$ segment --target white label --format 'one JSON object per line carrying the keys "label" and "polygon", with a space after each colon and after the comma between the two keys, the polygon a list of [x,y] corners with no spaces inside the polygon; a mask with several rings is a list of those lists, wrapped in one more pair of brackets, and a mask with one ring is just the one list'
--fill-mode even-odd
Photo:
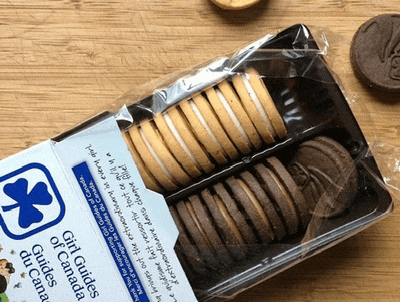
{"label": "white label", "polygon": [[0,227],[0,243],[3,249],[0,253],[0,257],[12,262],[16,272],[12,274],[6,293],[11,301],[70,301],[184,301],[197,301],[173,249],[178,233],[163,197],[146,189],[119,130],[114,118],[110,117],[58,143],[46,142],[0,162]]}

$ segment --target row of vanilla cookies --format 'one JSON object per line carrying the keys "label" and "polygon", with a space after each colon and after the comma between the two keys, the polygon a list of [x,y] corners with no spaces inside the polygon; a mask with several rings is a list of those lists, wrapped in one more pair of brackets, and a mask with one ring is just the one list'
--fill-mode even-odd
{"label": "row of vanilla cookies", "polygon": [[[282,242],[291,235],[299,235],[307,229],[313,216],[323,220],[342,213],[354,197],[357,190],[357,171],[353,159],[344,147],[330,138],[322,136],[300,144],[292,160],[284,166],[276,157],[270,157],[250,167],[245,171],[217,183],[186,199],[169,206],[170,211],[180,232],[178,239],[177,252],[186,271],[192,275],[205,274],[234,266],[239,261],[245,259],[249,254],[257,252],[257,248],[273,243]],[[313,228],[318,228],[318,224],[314,221]]]}
{"label": "row of vanilla cookies", "polygon": [[195,178],[213,172],[215,167],[238,159],[240,155],[249,153],[260,148],[265,144],[271,144],[287,135],[285,124],[274,103],[261,77],[255,69],[249,68],[243,73],[238,73],[223,81],[188,99],[180,101],[177,105],[154,117],[150,120],[145,120],[131,127],[124,133],[124,137],[146,186],[150,189],[158,192],[173,191],[186,186]]}

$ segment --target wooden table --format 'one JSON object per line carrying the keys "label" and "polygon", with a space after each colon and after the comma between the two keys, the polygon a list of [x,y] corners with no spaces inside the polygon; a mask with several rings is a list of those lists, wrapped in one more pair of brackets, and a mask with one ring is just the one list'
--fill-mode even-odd
{"label": "wooden table", "polygon": [[[121,94],[130,90],[140,92],[143,85],[166,74],[188,68],[211,58],[233,51],[267,33],[272,33],[296,23],[305,23],[317,32],[324,32],[329,42],[328,61],[341,80],[367,138],[372,141],[376,138],[391,146],[400,145],[398,133],[400,129],[400,97],[371,92],[360,84],[353,74],[349,59],[349,47],[353,34],[362,23],[377,14],[395,12],[399,0],[263,0],[256,6],[244,11],[223,11],[207,0],[167,0],[163,1],[137,0],[90,0],[40,1],[14,0],[0,2],[0,158],[5,157],[68,129],[75,124],[109,106]],[[400,301],[400,217],[396,209],[390,217],[331,249],[281,274],[238,295],[233,301]],[[396,153],[390,153],[393,162]]]}

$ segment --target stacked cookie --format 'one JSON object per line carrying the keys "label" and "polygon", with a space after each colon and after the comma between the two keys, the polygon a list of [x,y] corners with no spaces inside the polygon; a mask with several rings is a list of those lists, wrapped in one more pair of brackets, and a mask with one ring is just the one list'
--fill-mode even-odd
{"label": "stacked cookie", "polygon": [[348,151],[339,143],[334,140],[327,137],[320,136],[312,140],[302,143],[298,148],[296,154],[287,165],[288,170],[314,210],[314,215],[321,217],[333,217],[343,212],[355,196],[358,180],[357,172],[355,163]]}
{"label": "stacked cookie", "polygon": [[[290,171],[274,156],[257,163],[235,176],[230,176],[195,195],[169,206],[172,215],[180,231],[177,250],[188,272],[203,274],[225,267],[229,267],[239,260],[246,258],[250,249],[254,253],[254,247],[275,242],[281,242],[289,235],[297,235],[306,229],[316,209],[329,209],[323,213],[329,215],[342,213],[357,190],[357,172],[350,154],[338,142],[326,137],[319,137],[300,144],[289,165]],[[348,182],[342,183],[346,178]],[[308,178],[304,179],[306,173]]]}
{"label": "stacked cookie", "polygon": [[213,171],[217,165],[225,164],[236,159],[242,154],[248,154],[266,144],[272,144],[277,139],[285,137],[287,133],[285,125],[260,76],[255,69],[249,68],[242,74],[237,74],[202,92],[189,99],[180,101],[177,106],[173,107],[149,120],[143,121],[124,132],[124,137],[146,186],[150,189],[159,192],[176,190],[186,186],[194,179]]}

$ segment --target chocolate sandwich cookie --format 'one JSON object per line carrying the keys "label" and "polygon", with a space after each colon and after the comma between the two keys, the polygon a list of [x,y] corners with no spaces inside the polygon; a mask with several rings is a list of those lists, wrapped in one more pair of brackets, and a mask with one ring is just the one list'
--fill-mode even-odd
{"label": "chocolate sandwich cookie", "polygon": [[212,221],[212,219],[208,213],[206,208],[198,195],[193,195],[188,198],[190,205],[188,208],[192,211],[192,215],[200,226],[210,245],[212,245],[219,261],[225,266],[232,264],[233,260],[227,248],[221,239]]}
{"label": "chocolate sandwich cookie", "polygon": [[[308,200],[315,196],[315,187],[320,191],[322,184],[324,193],[318,196],[318,200],[310,202],[314,204],[318,203],[318,210],[314,211],[317,215],[331,217],[340,214],[349,204],[354,197],[357,190],[357,170],[351,156],[344,147],[337,142],[326,137],[318,137],[302,143],[299,146],[294,157],[286,167],[298,182],[302,178],[295,174],[302,170],[302,174],[309,177],[308,181],[304,182],[298,184],[302,189]],[[314,184],[314,189],[310,189],[310,184]]]}
{"label": "chocolate sandwich cookie", "polygon": [[198,249],[195,244],[192,243],[189,238],[186,230],[174,206],[169,206],[169,210],[174,221],[179,231],[178,241],[179,247],[182,251],[185,258],[184,262],[186,259],[188,263],[193,269],[193,271],[203,275],[209,273],[199,253]]}
{"label": "chocolate sandwich cookie", "polygon": [[353,38],[350,49],[350,58],[353,69],[362,83],[370,87],[389,92],[400,92],[400,14],[385,14],[374,17],[360,26]]}
{"label": "chocolate sandwich cookie", "polygon": [[270,157],[266,159],[266,163],[269,169],[274,172],[277,177],[285,187],[296,207],[298,215],[302,224],[302,228],[306,228],[310,221],[312,209],[310,209],[308,205],[304,196],[291,176],[282,163],[275,157]]}
{"label": "chocolate sandwich cookie", "polygon": [[[344,182],[348,183],[350,188],[357,188],[358,184],[358,175],[356,166],[355,162],[348,151],[338,142],[328,137],[324,136],[319,136],[313,139],[320,143],[324,144],[334,150],[341,159],[336,161],[336,163],[340,168],[343,172],[342,175],[345,180]],[[349,200],[351,200],[356,196],[354,196],[357,191],[356,189],[351,192],[355,194],[349,196]]]}
{"label": "chocolate sandwich cookie", "polygon": [[271,200],[275,202],[276,208],[279,212],[282,218],[286,228],[287,234],[291,235],[296,234],[299,228],[299,219],[296,208],[290,194],[273,171],[272,171],[263,164],[256,164],[254,168],[256,172],[256,176],[261,186],[271,199]]}
{"label": "chocolate sandwich cookie", "polygon": [[281,240],[286,234],[285,226],[284,225],[272,202],[263,189],[253,174],[248,171],[245,171],[240,174],[240,178],[245,182],[248,187],[257,199],[261,205],[272,227],[276,240]]}
{"label": "chocolate sandwich cookie", "polygon": [[245,213],[239,210],[238,206],[236,202],[233,198],[228,192],[225,187],[222,183],[218,183],[213,186],[216,194],[223,203],[236,224],[238,229],[242,235],[247,245],[257,245],[258,241],[257,237],[253,230],[246,220]]}
{"label": "chocolate sandwich cookie", "polygon": [[175,205],[179,216],[190,237],[195,244],[200,254],[201,258],[208,267],[213,270],[217,269],[220,265],[216,258],[215,253],[206,236],[203,229],[199,225],[200,222],[195,220],[188,208],[188,205],[190,208],[191,204],[184,201],[180,201]]}
{"label": "chocolate sandwich cookie", "polygon": [[209,211],[213,221],[219,231],[222,240],[232,256],[236,259],[239,260],[243,259],[246,255],[247,248],[245,240],[242,235],[238,227],[229,212],[225,205],[217,195],[212,195],[208,189],[206,189],[201,192],[201,196],[205,203],[207,208]]}
{"label": "chocolate sandwich cookie", "polygon": [[229,177],[226,181],[232,192],[233,192],[232,197],[234,199],[240,204],[244,214],[248,217],[250,222],[259,238],[261,243],[267,243],[271,242],[274,238],[274,234],[268,219],[265,214],[261,206],[254,196],[242,180],[233,177]]}

